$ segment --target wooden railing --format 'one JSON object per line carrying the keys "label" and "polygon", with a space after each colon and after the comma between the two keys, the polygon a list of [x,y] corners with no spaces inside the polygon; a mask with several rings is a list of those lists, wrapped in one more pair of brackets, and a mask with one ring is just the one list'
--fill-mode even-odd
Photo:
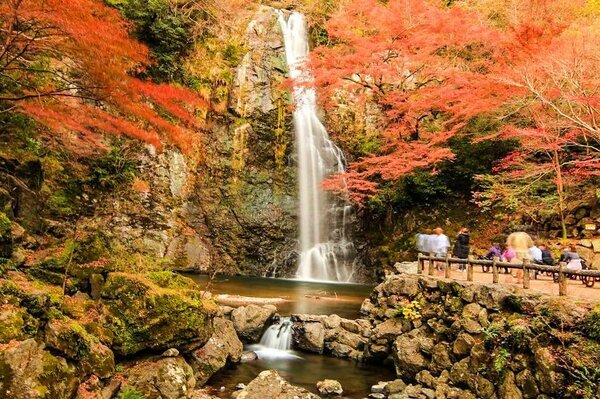
{"label": "wooden railing", "polygon": [[499,283],[499,268],[523,270],[523,288],[530,289],[531,272],[551,273],[555,281],[559,286],[559,295],[563,296],[567,294],[567,282],[569,278],[573,278],[581,280],[588,287],[592,287],[596,281],[600,281],[600,270],[570,270],[566,268],[566,263],[561,263],[557,266],[552,266],[533,264],[526,258],[522,264],[516,263],[501,262],[498,257],[490,260],[473,259],[471,256],[467,259],[447,257],[438,257],[430,255],[424,255],[420,253],[418,259],[417,274],[423,274],[426,268],[429,275],[434,275],[436,262],[443,263],[445,278],[452,278],[452,264],[459,264],[466,265],[466,271],[467,281],[473,281],[474,266],[479,266],[486,267],[492,271],[492,280],[495,285]]}

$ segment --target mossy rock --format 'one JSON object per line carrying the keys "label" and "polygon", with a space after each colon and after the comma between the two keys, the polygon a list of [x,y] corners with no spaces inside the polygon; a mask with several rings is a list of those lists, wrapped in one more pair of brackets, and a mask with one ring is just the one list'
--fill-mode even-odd
{"label": "mossy rock", "polygon": [[7,279],[0,279],[0,299],[5,303],[10,303],[25,308],[30,315],[43,320],[48,320],[51,314],[59,311],[61,307],[63,297],[61,287],[49,284],[33,279],[29,276],[18,272],[11,272]]}
{"label": "mossy rock", "polygon": [[115,366],[114,355],[112,351],[107,347],[99,342],[98,338],[88,333],[82,325],[75,321],[65,317],[61,319],[52,319],[47,323],[44,336],[46,344],[50,347],[58,351],[68,358],[76,361],[81,364],[84,370],[97,375],[102,378],[106,378],[113,374]]}
{"label": "mossy rock", "polygon": [[29,315],[25,309],[11,305],[4,305],[0,307],[0,344],[9,342],[12,340],[22,340],[33,336],[37,333],[38,321],[30,315]]}
{"label": "mossy rock", "polygon": [[165,288],[159,286],[147,277],[123,273],[109,273],[102,292],[102,302],[106,306],[108,326],[114,335],[113,348],[117,354],[127,356],[146,349],[155,350],[162,350],[174,347],[184,349],[192,349],[205,344],[212,334],[212,318],[217,312],[216,306],[208,301],[203,301],[186,294],[186,290]]}
{"label": "mossy rock", "polygon": [[168,271],[159,271],[157,272],[153,272],[146,274],[147,278],[160,287],[164,288],[173,289],[181,289],[200,290],[199,286],[191,279],[176,273]]}
{"label": "mossy rock", "polygon": [[581,328],[583,332],[586,336],[599,342],[600,342],[600,304],[598,304],[588,314],[583,320],[581,324]]}
{"label": "mossy rock", "polygon": [[65,399],[74,397],[76,389],[79,383],[75,367],[67,362],[64,358],[56,356],[44,349],[44,345],[32,339],[21,341],[13,341],[6,345],[0,345],[0,397],[9,399]]}

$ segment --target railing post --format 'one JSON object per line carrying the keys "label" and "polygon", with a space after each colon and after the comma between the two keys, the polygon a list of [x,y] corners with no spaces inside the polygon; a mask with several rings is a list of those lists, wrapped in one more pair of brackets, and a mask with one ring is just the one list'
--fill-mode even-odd
{"label": "railing post", "polygon": [[431,276],[435,275],[434,274],[434,263],[432,258],[432,254],[430,252],[429,257],[428,274]]}
{"label": "railing post", "polygon": [[567,281],[566,277],[564,273],[564,269],[566,265],[563,261],[559,265],[559,274],[558,278],[559,288],[559,296],[566,296],[567,294]]}
{"label": "railing post", "polygon": [[419,252],[418,255],[417,274],[421,274],[423,273],[424,263],[424,258],[423,254]]}
{"label": "railing post", "polygon": [[450,254],[446,253],[445,268],[445,278],[449,279],[451,276],[451,272],[449,259],[449,255]]}
{"label": "railing post", "polygon": [[473,281],[473,268],[472,259],[472,255],[470,255],[468,256],[467,267],[467,280],[469,281]]}
{"label": "railing post", "polygon": [[530,260],[526,258],[523,262],[523,288],[525,289],[529,289],[530,287],[530,272],[528,267]]}
{"label": "railing post", "polygon": [[498,264],[499,258],[497,257],[493,257],[492,271],[493,273],[493,284],[498,284],[499,280],[499,276],[497,262]]}

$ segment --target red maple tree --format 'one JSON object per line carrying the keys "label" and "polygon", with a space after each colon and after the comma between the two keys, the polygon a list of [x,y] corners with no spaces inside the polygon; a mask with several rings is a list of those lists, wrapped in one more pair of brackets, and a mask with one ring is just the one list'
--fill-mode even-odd
{"label": "red maple tree", "polygon": [[379,152],[353,162],[345,176],[347,187],[339,177],[326,182],[327,187],[335,189],[349,188],[354,199],[361,200],[376,192],[378,181],[397,179],[417,169],[435,170],[436,163],[453,157],[447,143],[449,138],[462,133],[465,123],[475,116],[498,118],[503,126],[497,134],[486,139],[506,138],[517,139],[521,145],[498,168],[508,178],[534,178],[523,169],[550,171],[544,176],[556,185],[562,215],[564,211],[565,173],[583,179],[598,174],[598,89],[600,85],[597,18],[583,18],[581,12],[584,2],[566,2],[562,0],[533,0],[519,2],[516,13],[501,23],[491,20],[481,12],[458,5],[444,6],[438,2],[423,0],[391,0],[384,3],[374,0],[355,0],[340,8],[327,25],[332,45],[316,49],[312,64],[325,107],[333,107],[342,96],[365,97],[378,103],[384,115],[380,135],[384,144]]}
{"label": "red maple tree", "polygon": [[144,45],[130,38],[127,25],[117,11],[108,7],[98,0],[6,0],[0,3],[0,77],[1,83],[0,92],[1,112],[21,111],[47,127],[56,141],[79,154],[91,153],[103,146],[102,133],[127,136],[142,140],[161,150],[164,138],[184,151],[191,151],[194,137],[202,126],[196,112],[208,106],[204,99],[184,88],[138,80],[133,76],[151,62],[148,50]]}

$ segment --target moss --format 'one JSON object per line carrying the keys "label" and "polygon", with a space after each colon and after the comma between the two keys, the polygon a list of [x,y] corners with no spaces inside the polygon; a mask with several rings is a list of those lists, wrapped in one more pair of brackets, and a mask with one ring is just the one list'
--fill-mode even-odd
{"label": "moss", "polygon": [[589,312],[582,322],[581,327],[582,332],[588,337],[595,340],[600,342],[600,304],[597,304],[593,310]]}
{"label": "moss", "polygon": [[119,399],[146,399],[146,396],[141,393],[134,388],[132,387],[127,387],[127,388],[120,392],[118,398]]}
{"label": "moss", "polygon": [[216,311],[212,305],[186,294],[187,290],[163,288],[153,282],[148,278],[141,276],[122,273],[109,273],[102,294],[102,300],[109,311],[109,327],[115,336],[113,345],[116,352],[122,355],[128,355],[136,353],[144,349],[166,349],[170,347],[180,347],[189,343],[203,343],[207,341],[212,331],[210,319]]}
{"label": "moss", "polygon": [[157,285],[163,288],[176,289],[199,289],[198,285],[191,279],[176,273],[168,271],[159,271],[157,272],[152,272],[147,274],[148,279],[149,279]]}

